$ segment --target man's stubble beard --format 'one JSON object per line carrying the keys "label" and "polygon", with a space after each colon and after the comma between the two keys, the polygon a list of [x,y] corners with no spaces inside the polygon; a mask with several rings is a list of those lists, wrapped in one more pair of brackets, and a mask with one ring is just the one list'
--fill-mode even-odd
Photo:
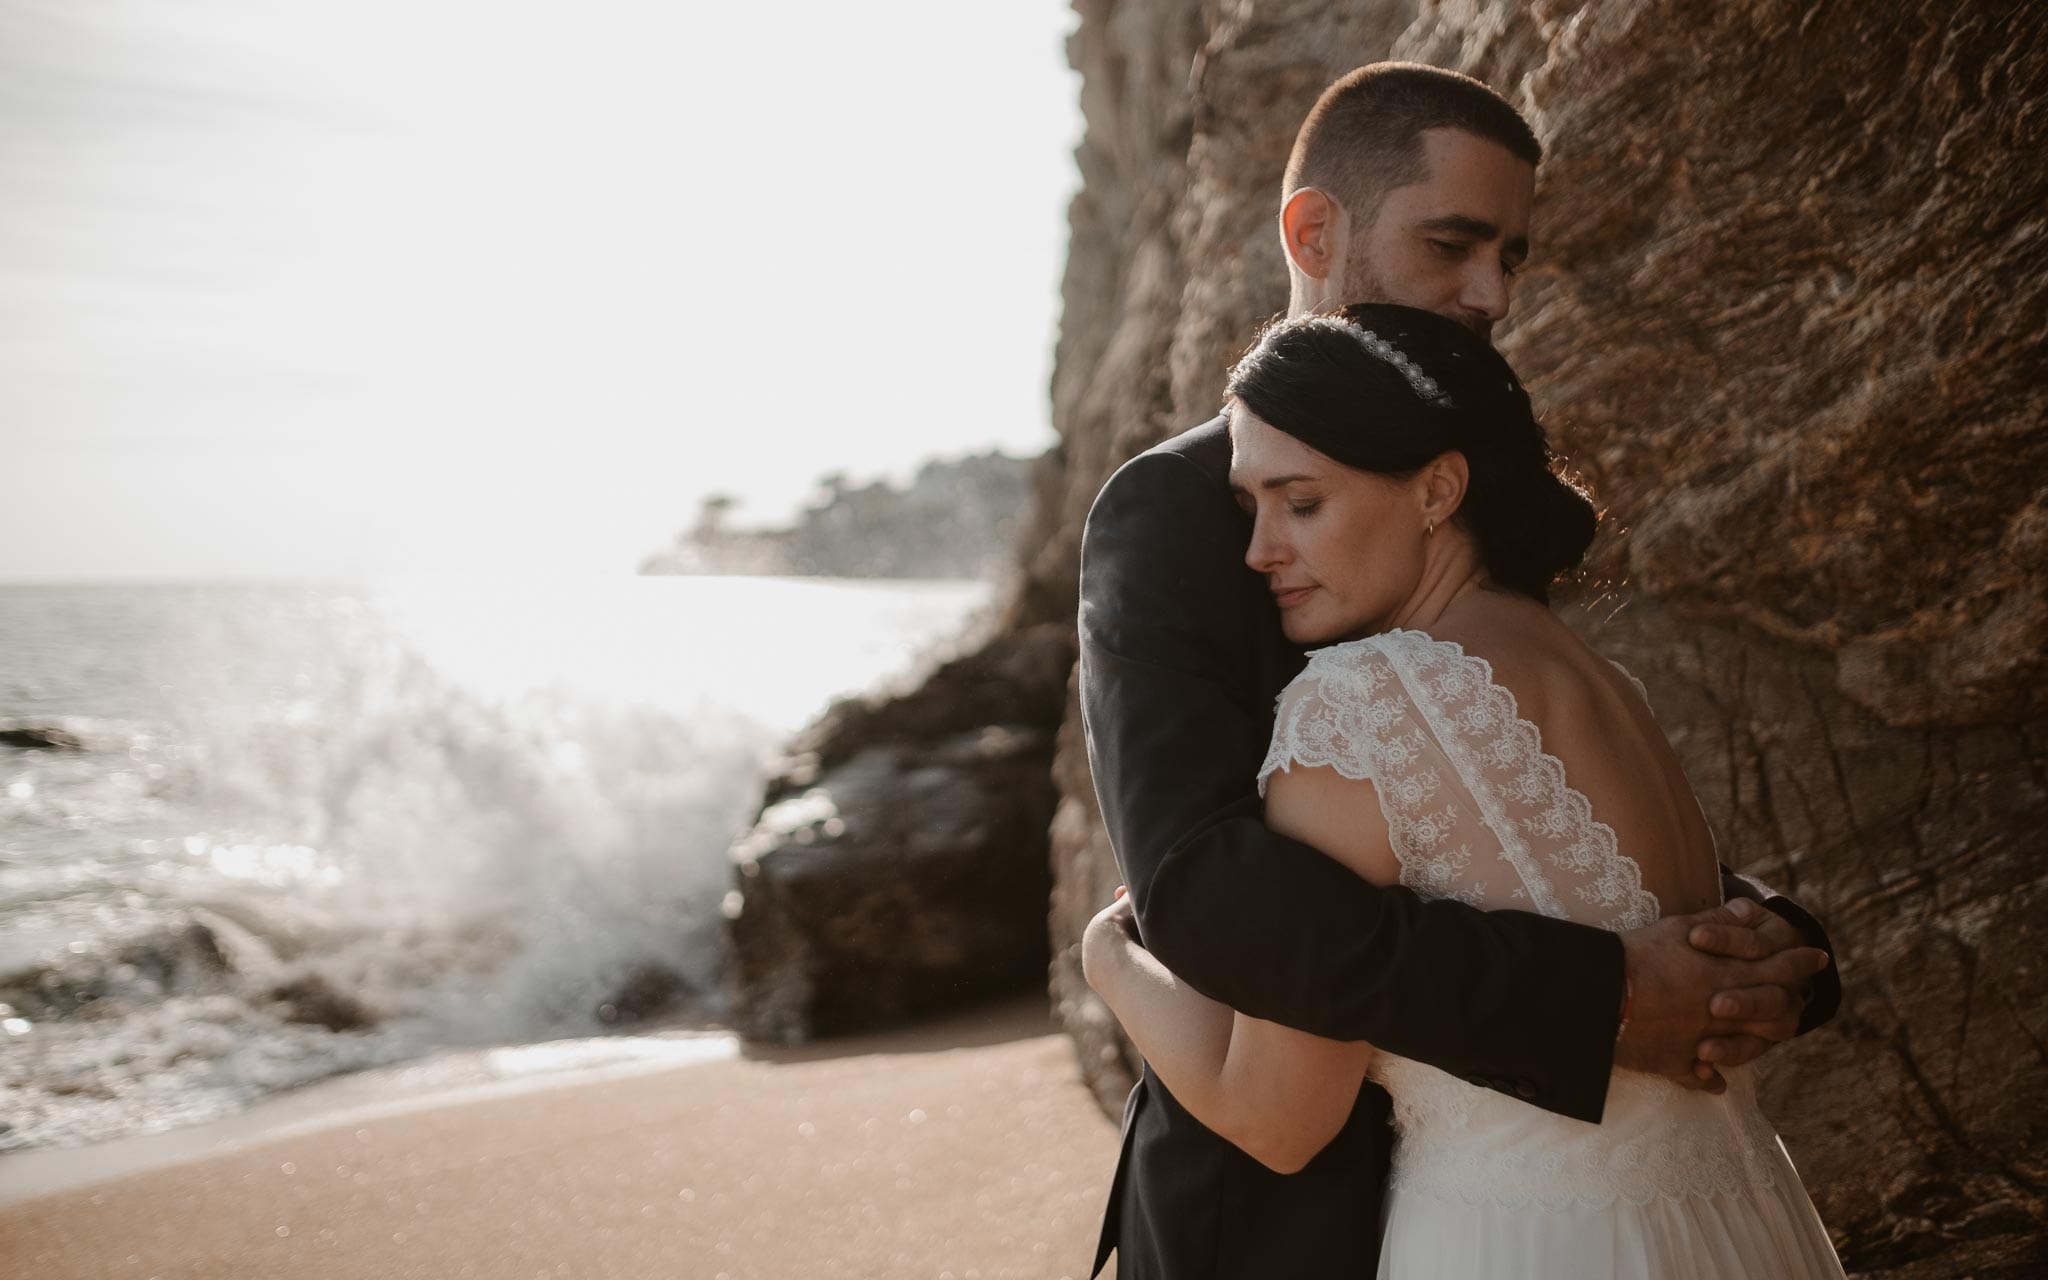
{"label": "man's stubble beard", "polygon": [[[1415,305],[1391,294],[1376,273],[1364,266],[1347,263],[1344,270],[1342,295],[1345,305],[1360,303],[1408,305]],[[1491,321],[1461,309],[1452,313],[1439,313],[1471,330],[1481,338],[1490,342]]]}

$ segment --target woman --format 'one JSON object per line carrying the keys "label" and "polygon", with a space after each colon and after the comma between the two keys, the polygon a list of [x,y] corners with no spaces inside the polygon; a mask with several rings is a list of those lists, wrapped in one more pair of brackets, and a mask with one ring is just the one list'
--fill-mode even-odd
{"label": "woman", "polygon": [[[1270,827],[1318,848],[1368,879],[1487,907],[1532,910],[1621,931],[1717,904],[1720,884],[1712,837],[1678,763],[1631,677],[1591,651],[1547,609],[1548,585],[1582,559],[1597,519],[1585,497],[1555,476],[1543,434],[1513,373],[1484,340],[1431,312],[1370,304],[1275,325],[1237,366],[1229,384],[1233,490],[1255,523],[1246,562],[1268,580],[1290,641],[1318,649],[1283,695],[1260,783]],[[1725,1093],[1690,1092],[1657,1078],[1617,1071],[1599,1126],[1568,1119],[1362,1044],[1333,1042],[1234,1013],[1179,983],[1132,939],[1122,902],[1098,916],[1083,941],[1087,974],[1167,1087],[1199,1120],[1279,1172],[1298,1170],[1341,1128],[1368,1076],[1392,1094],[1398,1138],[1378,1273],[1384,1277],[1821,1277],[1842,1275],[1822,1225],[1756,1102],[1748,1071],[1730,1071]]]}

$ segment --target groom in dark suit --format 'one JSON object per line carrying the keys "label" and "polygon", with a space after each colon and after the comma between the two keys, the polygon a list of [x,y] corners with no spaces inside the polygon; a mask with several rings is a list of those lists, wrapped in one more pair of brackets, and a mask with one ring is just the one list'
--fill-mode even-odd
{"label": "groom in dark suit", "polygon": [[[1265,828],[1253,780],[1270,736],[1275,697],[1304,661],[1285,639],[1266,583],[1243,564],[1250,526],[1227,489],[1230,444],[1220,417],[1168,441],[1122,467],[1097,497],[1083,540],[1080,619],[1082,707],[1095,786],[1145,946],[1197,990],[1246,1013],[1332,1039],[1363,1040],[1561,1114],[1597,1123],[1615,1064],[1714,1089],[1719,1066],[1735,1066],[1831,1016],[1840,997],[1823,930],[1799,907],[1729,874],[1730,906],[1621,935],[1523,912],[1489,912],[1367,883],[1337,862]],[[1525,256],[1539,144],[1514,108],[1479,82],[1431,67],[1384,63],[1349,74],[1325,92],[1302,127],[1285,174],[1281,228],[1291,278],[1291,315],[1352,301],[1392,301],[1437,311],[1485,334],[1506,314],[1512,278]],[[1344,1129],[1300,1173],[1278,1175],[1202,1127],[1147,1069],[1131,1097],[1095,1270],[1116,1250],[1121,1280],[1370,1275],[1378,1259],[1380,1204],[1391,1148],[1388,1095],[1367,1083]]]}

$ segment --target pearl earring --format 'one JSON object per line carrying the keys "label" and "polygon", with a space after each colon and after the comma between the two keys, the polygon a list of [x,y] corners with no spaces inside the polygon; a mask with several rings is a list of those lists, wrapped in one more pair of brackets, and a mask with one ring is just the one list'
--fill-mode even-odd
{"label": "pearl earring", "polygon": [[1427,521],[1426,526],[1426,536],[1433,536],[1435,524],[1433,518]]}

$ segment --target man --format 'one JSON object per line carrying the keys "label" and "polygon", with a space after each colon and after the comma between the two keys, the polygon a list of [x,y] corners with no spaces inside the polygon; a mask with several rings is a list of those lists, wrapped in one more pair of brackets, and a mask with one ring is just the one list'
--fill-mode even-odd
{"label": "man", "polygon": [[[1229,441],[1220,418],[1170,440],[1121,468],[1097,498],[1084,537],[1080,612],[1082,704],[1095,785],[1145,945],[1193,987],[1248,1014],[1333,1039],[1363,1040],[1561,1114],[1598,1122],[1614,1064],[1656,1072],[1698,1088],[1720,1087],[1716,1067],[1737,1065],[1831,1015],[1840,995],[1822,931],[1802,910],[1729,874],[1730,898],[1765,898],[1619,935],[1522,912],[1487,912],[1368,884],[1334,861],[1263,826],[1253,780],[1270,735],[1273,700],[1303,661],[1283,637],[1267,585],[1242,562],[1250,528],[1228,491]],[[1507,312],[1513,275],[1525,258],[1539,144],[1517,112],[1479,82],[1431,67],[1378,63],[1333,84],[1305,121],[1286,170],[1280,224],[1296,315],[1352,301],[1390,301],[1431,309],[1486,334]],[[1201,1127],[1148,1070],[1132,1094],[1096,1269],[1116,1250],[1120,1280],[1369,1275],[1377,1259],[1381,1197],[1391,1144],[1386,1093],[1368,1084],[1341,1133],[1298,1174],[1279,1176]]]}

